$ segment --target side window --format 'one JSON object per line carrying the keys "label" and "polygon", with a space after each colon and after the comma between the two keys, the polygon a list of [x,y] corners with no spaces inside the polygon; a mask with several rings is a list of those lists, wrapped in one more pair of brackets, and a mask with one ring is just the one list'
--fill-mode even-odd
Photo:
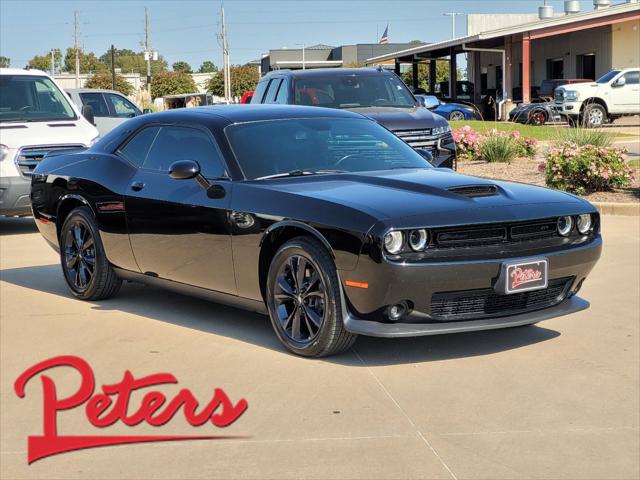
{"label": "side window", "polygon": [[275,103],[275,99],[283,79],[277,78],[271,81],[263,103]]}
{"label": "side window", "polygon": [[274,103],[279,104],[286,104],[288,103],[288,99],[289,83],[287,79],[283,79],[281,83],[275,99]]}
{"label": "side window", "polygon": [[266,80],[261,80],[258,84],[254,92],[254,94],[251,100],[252,105],[253,104],[257,104],[261,103],[265,92],[270,81]]}
{"label": "side window", "polygon": [[112,106],[112,109],[115,113],[117,117],[122,118],[131,118],[136,116],[141,113],[138,108],[134,106],[131,102],[124,97],[117,94],[109,93],[105,95]]}
{"label": "side window", "polygon": [[118,150],[126,159],[140,167],[142,167],[146,159],[150,149],[160,129],[158,126],[152,126],[144,129],[139,132],[122,147]]}
{"label": "side window", "polygon": [[626,84],[633,85],[639,84],[640,82],[640,71],[633,71],[625,74],[625,76]]}
{"label": "side window", "polygon": [[102,93],[79,93],[83,105],[91,106],[95,117],[110,117],[109,109]]}
{"label": "side window", "polygon": [[196,128],[177,126],[163,126],[160,131],[143,165],[144,168],[160,171],[168,171],[172,163],[179,160],[192,160],[198,162],[203,176],[213,178],[226,176],[221,154],[211,137],[203,131]]}

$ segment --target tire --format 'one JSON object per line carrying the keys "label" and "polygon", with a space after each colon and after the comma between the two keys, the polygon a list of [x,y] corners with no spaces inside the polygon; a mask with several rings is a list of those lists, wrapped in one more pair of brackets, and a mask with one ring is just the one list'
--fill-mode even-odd
{"label": "tire", "polygon": [[464,113],[460,111],[456,110],[455,110],[450,113],[449,118],[450,121],[460,121],[465,119]]}
{"label": "tire", "polygon": [[593,103],[586,106],[583,113],[583,125],[588,128],[597,128],[602,127],[605,123],[607,116],[605,108],[599,104]]}
{"label": "tire", "polygon": [[[329,253],[320,242],[311,237],[297,237],[282,245],[273,258],[268,272],[266,289],[266,301],[273,329],[281,343],[293,353],[307,357],[322,357],[343,352],[352,346],[357,336],[345,330],[342,318],[343,308],[339,281],[335,265]],[[303,288],[297,289],[301,282]]]}
{"label": "tire", "polygon": [[545,112],[541,110],[535,110],[531,115],[529,119],[529,124],[537,126],[541,126],[545,124],[547,120],[547,116]]}
{"label": "tire", "polygon": [[115,295],[120,289],[122,282],[116,275],[105,254],[97,225],[91,211],[86,206],[72,210],[63,223],[60,236],[60,259],[64,277],[68,287],[74,296],[83,300],[100,300],[109,298]]}

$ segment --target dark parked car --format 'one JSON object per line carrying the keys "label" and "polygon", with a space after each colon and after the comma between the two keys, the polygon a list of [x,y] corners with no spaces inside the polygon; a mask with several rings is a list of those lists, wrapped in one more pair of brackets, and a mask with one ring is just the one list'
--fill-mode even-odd
{"label": "dark parked car", "polygon": [[421,104],[421,105],[435,113],[451,121],[470,120],[481,119],[478,111],[474,106],[460,103],[448,103],[444,102],[437,97],[432,95],[417,94],[416,97]]}
{"label": "dark parked car", "polygon": [[513,122],[525,124],[540,125],[551,122],[559,122],[563,121],[563,117],[559,113],[556,106],[553,102],[537,102],[539,103],[520,104],[515,108],[509,112],[509,120]]}
{"label": "dark parked car", "polygon": [[432,113],[421,105],[404,83],[394,72],[380,68],[350,68],[341,69],[332,68],[328,69],[299,70],[293,71],[285,70],[273,71],[260,80],[252,98],[251,104],[271,103],[316,106],[349,110],[366,115],[386,127],[413,147],[429,150],[433,157],[433,166],[453,168],[455,160],[455,144],[447,121]]}
{"label": "dark parked car", "polygon": [[116,295],[123,279],[157,285],[268,314],[278,339],[290,350],[301,355],[319,357],[348,349],[358,334],[388,337],[399,337],[473,331],[531,324],[586,308],[589,303],[575,296],[602,251],[598,211],[586,201],[565,193],[534,186],[464,176],[447,169],[433,168],[419,153],[377,123],[356,113],[311,107],[237,105],[176,110],[137,117],[118,127],[86,151],[46,157],[34,170],[31,194],[35,221],[45,240],[59,252],[64,278],[73,296],[93,302]]}

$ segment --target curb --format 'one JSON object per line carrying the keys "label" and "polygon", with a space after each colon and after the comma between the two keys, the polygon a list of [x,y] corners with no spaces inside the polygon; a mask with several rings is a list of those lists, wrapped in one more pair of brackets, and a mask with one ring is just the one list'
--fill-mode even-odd
{"label": "curb", "polygon": [[589,202],[595,206],[602,215],[639,216],[640,216],[640,202]]}

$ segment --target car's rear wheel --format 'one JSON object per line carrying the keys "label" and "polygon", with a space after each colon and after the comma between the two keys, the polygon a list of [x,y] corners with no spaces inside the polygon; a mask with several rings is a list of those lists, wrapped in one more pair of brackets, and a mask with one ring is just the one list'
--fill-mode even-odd
{"label": "car's rear wheel", "polygon": [[269,268],[266,289],[266,300],[272,324],[277,336],[284,346],[296,354],[309,357],[320,357],[338,353],[350,348],[357,336],[345,330],[342,318],[343,307],[340,292],[340,286],[334,262],[327,251],[319,241],[309,237],[297,237],[284,244],[276,253]]}
{"label": "car's rear wheel", "polygon": [[122,281],[116,275],[106,257],[97,226],[90,210],[85,207],[73,209],[65,220],[61,230],[60,239],[60,246],[61,264],[66,282],[73,295],[84,300],[97,300],[109,298],[117,293],[121,286]]}
{"label": "car's rear wheel", "polygon": [[464,114],[463,112],[456,110],[455,110],[451,112],[449,117],[450,121],[458,121],[463,120],[465,119]]}

